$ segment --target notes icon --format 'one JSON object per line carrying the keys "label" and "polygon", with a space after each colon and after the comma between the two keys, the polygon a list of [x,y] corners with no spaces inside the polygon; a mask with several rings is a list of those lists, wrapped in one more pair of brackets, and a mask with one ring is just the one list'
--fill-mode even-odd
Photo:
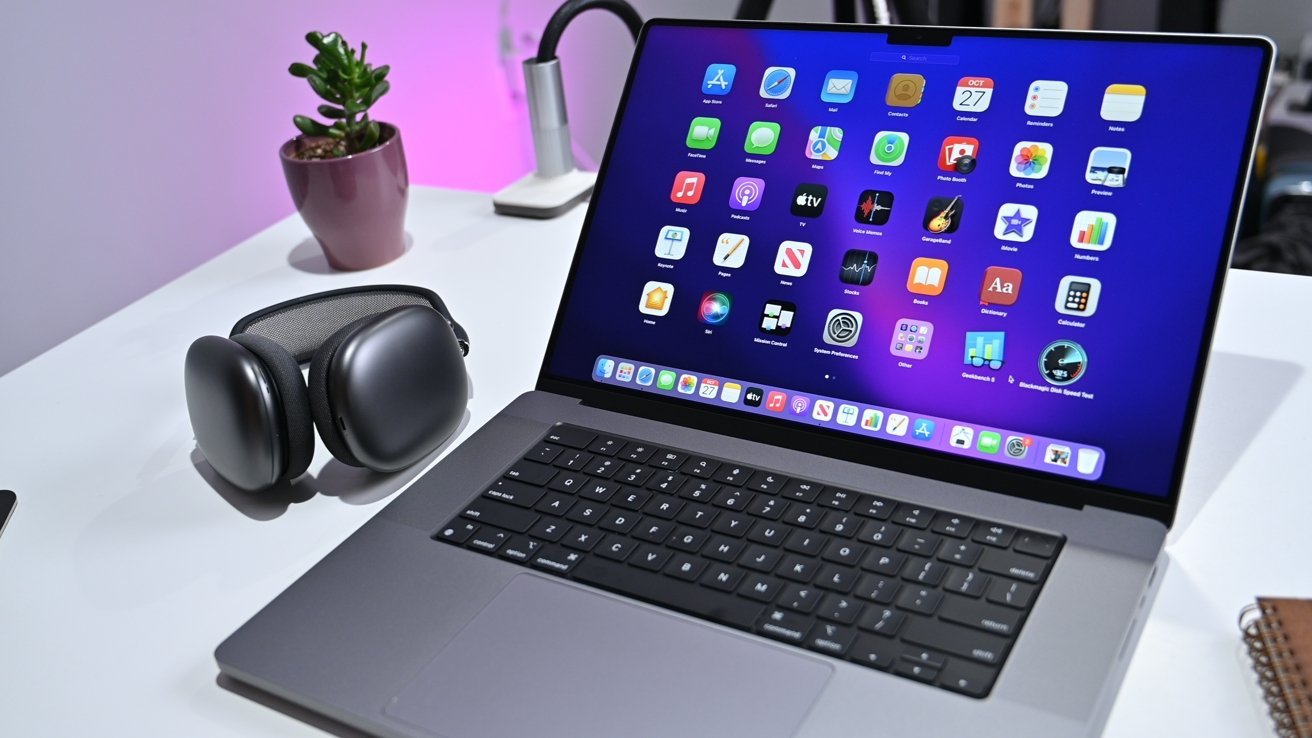
{"label": "notes icon", "polygon": [[686,171],[680,171],[676,176],[671,191],[671,199],[674,203],[689,205],[696,204],[700,199],[704,188],[705,174],[700,172]]}
{"label": "notes icon", "polygon": [[1137,121],[1141,116],[1146,98],[1146,89],[1143,85],[1125,84],[1112,84],[1106,88],[1101,107],[1100,114],[1104,120],[1120,122],[1130,122]]}

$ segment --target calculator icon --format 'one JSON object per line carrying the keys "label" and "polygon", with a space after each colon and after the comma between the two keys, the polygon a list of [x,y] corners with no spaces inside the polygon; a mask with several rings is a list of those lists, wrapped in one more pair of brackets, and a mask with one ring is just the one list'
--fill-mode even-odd
{"label": "calculator icon", "polygon": [[1086,317],[1091,316],[1096,312],[1101,290],[1101,283],[1096,278],[1068,275],[1061,280],[1056,297],[1055,307],[1058,312],[1063,314]]}

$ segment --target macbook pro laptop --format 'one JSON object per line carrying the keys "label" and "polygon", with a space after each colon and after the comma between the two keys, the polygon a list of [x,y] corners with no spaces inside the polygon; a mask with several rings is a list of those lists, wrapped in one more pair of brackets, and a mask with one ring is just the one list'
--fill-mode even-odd
{"label": "macbook pro laptop", "polygon": [[1176,504],[1274,49],[1260,38],[663,21],[647,23],[639,43],[536,387],[513,402],[217,648],[224,674],[374,734],[402,736],[1086,736],[1101,732],[1150,604]]}

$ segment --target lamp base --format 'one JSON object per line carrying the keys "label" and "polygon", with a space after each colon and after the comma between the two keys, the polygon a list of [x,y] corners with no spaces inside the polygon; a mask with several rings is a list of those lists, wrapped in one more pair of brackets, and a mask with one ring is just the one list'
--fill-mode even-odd
{"label": "lamp base", "polygon": [[595,184],[596,174],[574,169],[561,176],[547,178],[531,173],[493,195],[494,212],[504,215],[544,219],[557,217],[589,197]]}

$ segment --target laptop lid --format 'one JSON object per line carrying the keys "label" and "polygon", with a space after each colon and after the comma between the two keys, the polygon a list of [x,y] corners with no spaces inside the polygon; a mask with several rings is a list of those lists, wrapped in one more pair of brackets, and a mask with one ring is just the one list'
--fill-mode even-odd
{"label": "laptop lid", "polygon": [[598,406],[1057,504],[1102,506],[1154,517],[1169,525],[1174,515],[1206,360],[1254,145],[1273,48],[1261,38],[961,29],[686,22],[648,22],[639,41],[543,365],[538,388],[571,394]]}

